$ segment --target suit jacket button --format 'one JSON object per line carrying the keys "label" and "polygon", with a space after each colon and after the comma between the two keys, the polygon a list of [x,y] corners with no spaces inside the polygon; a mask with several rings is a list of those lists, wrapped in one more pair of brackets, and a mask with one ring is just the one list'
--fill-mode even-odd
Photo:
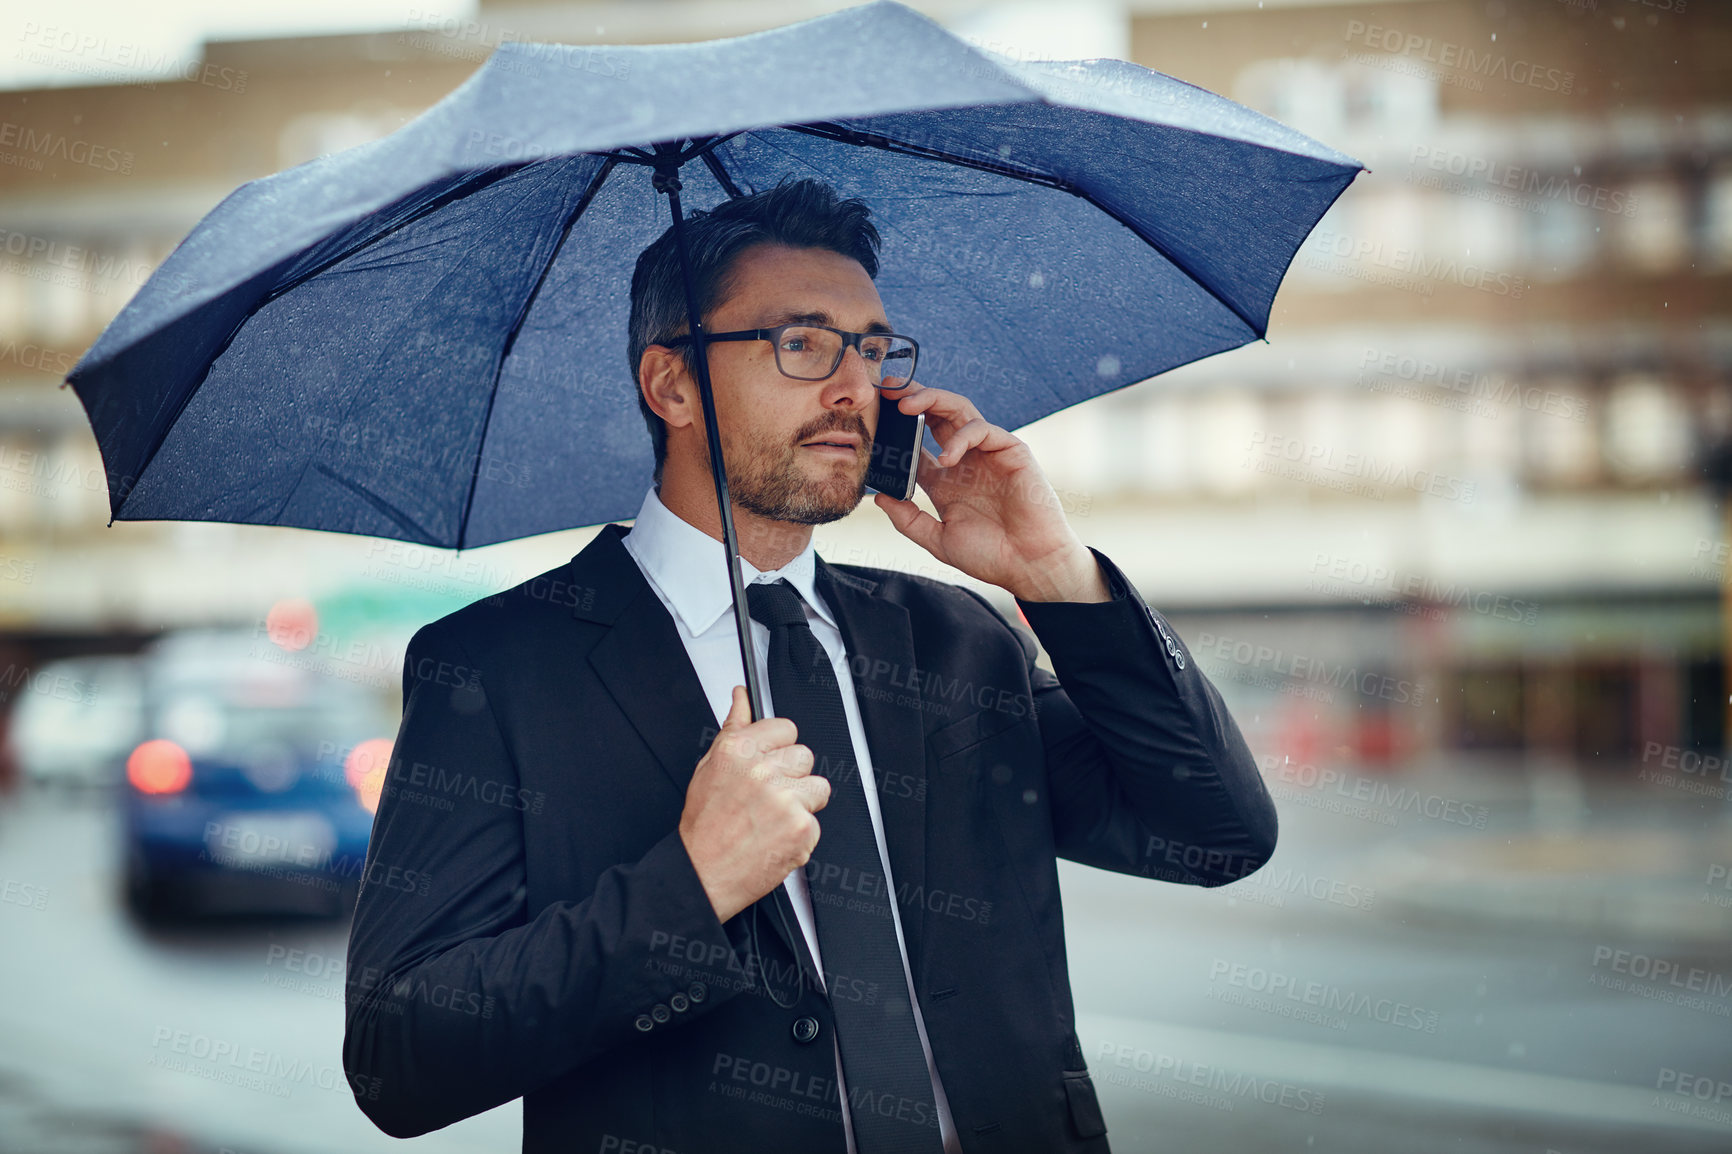
{"label": "suit jacket button", "polygon": [[687,992],[691,1002],[695,1004],[703,1002],[707,996],[707,987],[705,983],[701,982],[693,982],[689,987]]}
{"label": "suit jacket button", "polygon": [[654,1023],[650,1017],[646,1015],[639,1015],[635,1020],[634,1024],[639,1031],[647,1032],[653,1029]]}
{"label": "suit jacket button", "polygon": [[685,1012],[689,1007],[690,1003],[685,994],[675,992],[668,1000],[668,1004],[671,1009],[676,1012]]}
{"label": "suit jacket button", "polygon": [[650,1015],[656,1023],[665,1023],[670,1020],[671,1014],[667,1005],[658,1002],[650,1011]]}
{"label": "suit jacket button", "polygon": [[794,1021],[792,1028],[792,1034],[795,1040],[800,1043],[809,1043],[817,1037],[820,1031],[820,1024],[816,1019],[810,1016],[802,1016]]}

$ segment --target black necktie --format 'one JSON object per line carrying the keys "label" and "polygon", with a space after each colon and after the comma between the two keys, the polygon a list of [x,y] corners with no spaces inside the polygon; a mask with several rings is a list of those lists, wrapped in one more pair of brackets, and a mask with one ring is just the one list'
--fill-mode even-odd
{"label": "black necktie", "polygon": [[832,780],[831,799],[817,814],[821,836],[805,871],[836,1025],[850,1113],[858,1154],[931,1154],[942,1149],[932,1084],[917,1032],[891,911],[891,888],[886,882],[839,689],[830,660],[809,628],[799,593],[784,580],[746,586],[751,616],[769,627],[768,678],[774,712],[796,724],[799,742],[813,750],[815,772]]}

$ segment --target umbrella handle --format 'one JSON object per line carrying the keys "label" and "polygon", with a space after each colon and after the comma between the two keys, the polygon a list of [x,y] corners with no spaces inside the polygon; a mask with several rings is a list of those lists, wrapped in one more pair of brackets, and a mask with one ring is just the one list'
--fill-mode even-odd
{"label": "umbrella handle", "polygon": [[750,615],[740,568],[729,494],[707,360],[707,342],[703,331],[683,226],[678,169],[681,158],[675,153],[662,152],[653,170],[652,182],[656,191],[668,197],[686,304],[691,343],[695,353],[697,383],[706,429],[706,436],[720,519],[738,640],[752,721],[765,717],[759,690],[758,672],[750,634]]}

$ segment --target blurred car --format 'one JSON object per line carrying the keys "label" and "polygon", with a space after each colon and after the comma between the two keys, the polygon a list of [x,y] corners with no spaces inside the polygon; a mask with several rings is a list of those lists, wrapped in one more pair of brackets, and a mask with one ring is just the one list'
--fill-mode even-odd
{"label": "blurred car", "polygon": [[62,659],[45,664],[35,671],[16,700],[6,733],[10,756],[25,782],[34,786],[84,791],[112,788],[116,782],[116,767],[139,740],[143,722],[142,678],[137,659],[127,656],[94,656]]}
{"label": "blurred car", "polygon": [[143,655],[143,731],[126,758],[122,794],[125,888],[129,905],[143,921],[195,914],[289,912],[339,915],[351,908],[362,876],[372,820],[390,751],[389,724],[372,692],[362,685],[330,676],[312,659],[253,634],[190,632],[161,639]]}

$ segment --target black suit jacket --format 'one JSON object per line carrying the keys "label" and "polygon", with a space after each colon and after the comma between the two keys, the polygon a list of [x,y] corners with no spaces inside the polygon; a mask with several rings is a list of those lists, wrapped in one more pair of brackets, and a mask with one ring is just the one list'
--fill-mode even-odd
{"label": "black suit jacket", "polygon": [[[835,1081],[831,997],[870,997],[836,959],[823,993],[782,885],[726,924],[717,919],[677,831],[690,776],[716,733],[715,720],[671,618],[609,525],[569,563],[422,627],[407,646],[403,715],[379,807],[349,947],[344,1062],[362,1110],[389,1135],[417,1135],[523,1096],[525,1151],[824,1152],[846,1149]],[[1058,673],[1036,666],[1034,641],[970,590],[897,572],[816,562],[818,588],[840,622],[875,770],[885,835],[913,978],[934,1056],[965,1151],[1108,1151],[1105,1127],[1075,1031],[1055,858],[1186,884],[1221,885],[1266,862],[1276,842],[1276,813],[1237,726],[1176,635],[1104,556],[1096,554],[1116,599],[1107,603],[1019,603]]]}

